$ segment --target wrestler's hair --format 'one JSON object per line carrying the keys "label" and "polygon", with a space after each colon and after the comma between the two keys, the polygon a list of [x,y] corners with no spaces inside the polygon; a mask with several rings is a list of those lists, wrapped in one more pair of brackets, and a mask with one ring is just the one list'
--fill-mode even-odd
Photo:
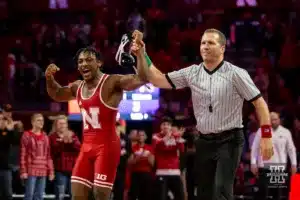
{"label": "wrestler's hair", "polygon": [[74,58],[74,61],[77,63],[79,55],[82,53],[89,53],[95,55],[96,59],[100,61],[102,61],[102,56],[99,51],[98,51],[93,47],[85,47],[87,48],[82,48],[77,51]]}
{"label": "wrestler's hair", "polygon": [[206,29],[204,33],[214,33],[218,34],[219,38],[219,39],[218,41],[221,46],[225,46],[226,44],[226,38],[224,34],[220,31],[216,29],[212,29],[214,28],[210,29]]}

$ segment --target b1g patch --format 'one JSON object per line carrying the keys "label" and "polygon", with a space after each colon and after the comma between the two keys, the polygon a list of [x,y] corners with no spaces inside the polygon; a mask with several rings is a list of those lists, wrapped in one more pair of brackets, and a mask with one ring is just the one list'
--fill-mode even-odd
{"label": "b1g patch", "polygon": [[7,132],[2,132],[2,135],[5,136],[7,135]]}

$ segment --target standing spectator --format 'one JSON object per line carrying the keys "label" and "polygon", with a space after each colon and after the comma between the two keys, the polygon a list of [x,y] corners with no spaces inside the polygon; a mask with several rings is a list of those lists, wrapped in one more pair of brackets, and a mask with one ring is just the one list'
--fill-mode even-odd
{"label": "standing spectator", "polygon": [[134,129],[132,129],[129,134],[129,139],[131,143],[131,145],[137,144],[138,142],[138,136],[137,138],[138,134],[138,130]]}
{"label": "standing spectator", "polygon": [[[287,157],[289,156],[291,163],[291,175],[295,174],[297,170],[296,150],[293,142],[291,133],[288,129],[284,128],[281,124],[280,118],[278,113],[271,112],[270,116],[271,120],[273,135],[272,139],[274,148],[274,155],[268,160],[263,160],[261,155],[259,151],[259,145],[261,138],[261,131],[259,130],[255,136],[252,147],[251,156],[251,170],[253,174],[259,177],[259,191],[256,197],[257,200],[267,200],[270,193],[269,188],[270,190],[270,182],[268,176],[270,172],[269,166],[277,164],[281,165],[284,164],[286,171],[287,163]],[[281,199],[282,189],[279,185],[275,190],[271,191],[272,192],[273,199]]]}
{"label": "standing spectator", "polygon": [[194,167],[195,163],[195,156],[196,150],[195,143],[196,137],[198,134],[197,130],[194,126],[184,133],[185,145],[185,168],[186,168],[185,172],[186,184],[186,188],[188,196],[188,200],[195,200],[196,198],[195,194],[196,184],[196,176]]}
{"label": "standing spectator", "polygon": [[68,125],[67,117],[63,115],[58,115],[54,121],[53,126],[53,132],[49,137],[51,149],[51,152],[55,170],[55,192],[56,200],[63,200],[65,195],[66,190],[68,191],[71,197],[71,184],[70,180],[73,167],[77,158],[81,145],[79,140],[77,136],[73,132],[69,130]]}
{"label": "standing spectator", "polygon": [[161,123],[161,132],[153,135],[152,139],[153,147],[156,163],[156,189],[155,193],[156,195],[156,199],[161,200],[167,200],[168,190],[170,190],[174,196],[174,200],[184,200],[184,195],[183,186],[181,178],[179,155],[179,152],[183,152],[184,148],[184,144],[182,138],[173,134],[171,130],[172,121],[170,118],[164,117]]}
{"label": "standing spectator", "polygon": [[295,143],[298,161],[299,163],[300,157],[300,116],[296,116],[294,120],[292,135],[293,133],[293,139],[294,143]]}
{"label": "standing spectator", "polygon": [[45,189],[47,176],[49,176],[49,180],[53,181],[54,177],[54,173],[53,162],[51,158],[49,139],[45,132],[43,132],[44,119],[43,114],[37,113],[32,115],[31,119],[32,129],[23,133],[21,140],[20,170],[21,179],[25,181],[25,195],[24,200],[42,200]]}
{"label": "standing spectator", "polygon": [[12,194],[13,194],[12,189],[12,172],[9,161],[9,158],[12,144],[17,142],[17,135],[14,128],[14,124],[12,120],[8,120],[8,119],[4,117],[3,113],[1,111],[0,116],[0,185],[0,199],[3,200],[11,200],[13,199]]}
{"label": "standing spectator", "polygon": [[[181,179],[183,184],[184,192],[185,199],[187,200],[188,198],[187,183],[186,179],[187,167],[186,162],[187,154],[186,149],[185,147],[185,151],[180,152],[180,156],[179,157],[180,163]],[[177,122],[173,122],[172,127],[171,129],[173,134],[178,136],[181,137],[182,137],[185,131],[185,128]]]}
{"label": "standing spectator", "polygon": [[131,170],[131,184],[129,192],[129,196],[128,200],[137,200],[135,199],[144,200],[152,200],[151,192],[150,188],[152,188],[152,173],[154,162],[154,157],[151,146],[145,143],[147,137],[145,131],[141,130],[138,133],[139,140],[137,144],[133,145],[132,150],[133,151],[128,160],[129,165]]}
{"label": "standing spectator", "polygon": [[13,192],[18,193],[19,191],[22,192],[23,188],[21,184],[19,173],[19,169],[20,145],[20,139],[23,133],[23,123],[20,121],[15,121],[13,118],[13,109],[11,105],[9,104],[5,104],[2,106],[3,110],[3,115],[7,122],[12,122],[8,124],[13,124],[13,128],[14,136],[13,142],[9,144],[11,144],[9,154],[10,152],[9,158],[9,162],[10,168],[12,171],[12,178]]}

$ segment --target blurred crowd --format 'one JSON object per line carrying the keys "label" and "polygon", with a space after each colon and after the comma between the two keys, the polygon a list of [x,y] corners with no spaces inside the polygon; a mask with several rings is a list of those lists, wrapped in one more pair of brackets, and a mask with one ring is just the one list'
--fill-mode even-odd
{"label": "blurred crowd", "polygon": [[[0,97],[0,102],[10,102],[16,110],[24,109],[33,110],[50,110],[51,101],[46,92],[45,85],[44,71],[47,65],[53,62],[57,64],[61,69],[56,78],[63,86],[79,77],[73,59],[76,51],[80,48],[90,45],[96,47],[104,56],[104,63],[103,71],[107,73],[132,73],[132,69],[123,68],[117,65],[115,57],[120,40],[123,34],[136,29],[143,31],[147,47],[147,52],[157,67],[163,72],[170,72],[201,61],[199,53],[200,36],[206,28],[215,28],[221,30],[227,36],[226,59],[248,71],[263,95],[271,110],[280,113],[280,124],[290,130],[298,157],[300,150],[300,78],[300,39],[299,21],[295,12],[283,10],[275,12],[264,12],[258,9],[224,10],[216,9],[204,10],[199,8],[200,1],[189,1],[185,0],[167,5],[166,1],[159,1],[155,4],[146,1],[126,3],[115,6],[106,5],[104,1],[100,1],[96,12],[68,13],[50,13],[43,15],[19,16],[8,23],[6,32],[1,35],[0,40],[2,44],[0,51],[1,72]],[[176,120],[185,140],[185,155],[180,170],[186,171],[184,189],[191,200],[194,194],[195,183],[193,179],[194,141],[197,136],[197,132],[194,127],[195,123],[189,90],[171,91],[161,90],[160,107],[155,114],[157,119],[153,125],[155,132],[160,132],[163,117],[168,116]],[[28,131],[41,122],[34,122],[44,117],[36,115],[30,120],[21,122],[13,118],[10,105],[4,105],[0,114],[1,136],[1,157],[0,172],[8,184],[12,181],[14,193],[25,193],[24,189],[20,180],[20,172],[22,165],[19,154],[21,141],[24,134],[23,123]],[[235,194],[251,194],[255,191],[256,178],[251,171],[250,156],[252,143],[259,125],[251,104],[245,103],[244,116],[244,125],[246,142],[241,164],[237,173]],[[81,130],[69,131],[65,117],[52,118],[55,122],[52,131],[48,131],[47,135],[51,146],[56,140],[73,145],[74,155],[67,155],[74,158],[78,149],[79,141],[77,136]],[[58,166],[62,161],[51,157],[54,166],[52,169],[55,174],[49,178],[54,179],[58,187],[49,193],[62,194],[70,186],[66,185],[71,170],[71,166]],[[118,173],[117,180],[128,180],[116,182],[115,190],[125,190],[114,194],[127,194],[131,184],[128,178],[127,161],[133,149],[127,146],[126,157]],[[118,129],[124,139],[130,143],[147,139],[154,133],[147,130],[124,130],[118,125]],[[51,151],[51,155],[62,153],[63,149],[55,148],[58,152]],[[61,129],[67,136],[53,134]],[[41,187],[46,184],[46,178],[39,180]],[[4,189],[11,195],[12,189],[5,185]],[[66,111],[63,104],[55,111]],[[62,168],[67,168],[67,173],[61,173]],[[171,192],[169,195],[172,200],[174,194]],[[23,172],[22,179],[26,178]],[[31,136],[27,130],[26,135]],[[38,181],[31,179],[32,183]],[[121,198],[116,195],[113,198]]]}
{"label": "blurred crowd", "polygon": [[[120,5],[114,7],[104,4],[98,7],[96,13],[50,13],[42,15],[35,15],[28,17],[19,16],[9,25],[6,34],[0,37],[3,44],[0,54],[3,67],[2,71],[3,91],[7,92],[1,98],[6,101],[15,102],[19,105],[27,103],[27,107],[40,102],[49,102],[44,85],[44,70],[49,63],[55,62],[61,69],[57,79],[63,84],[67,84],[79,77],[72,57],[78,49],[89,45],[94,46],[104,55],[105,64],[103,70],[108,73],[130,73],[133,69],[125,69],[118,66],[115,60],[115,55],[122,35],[135,29],[143,30],[147,46],[147,51],[153,61],[163,73],[182,68],[192,63],[201,61],[199,54],[199,39],[204,30],[208,28],[215,28],[223,31],[227,37],[226,59],[249,71],[270,105],[277,109],[283,109],[282,105],[288,104],[292,106],[299,102],[299,81],[298,77],[300,61],[298,56],[299,52],[299,22],[293,11],[271,12],[265,12],[254,9],[236,10],[203,10],[198,7],[199,1],[186,1],[182,2],[178,0],[172,4],[164,3],[158,1],[154,5],[149,1]],[[182,92],[189,94],[189,91],[171,92],[165,91],[163,95],[162,105],[170,108],[172,112],[182,113],[187,116],[190,111],[186,104],[190,99],[188,95],[178,95]],[[180,7],[181,12],[177,12]]]}
{"label": "blurred crowd", "polygon": [[[1,185],[0,189],[1,199],[13,199],[13,194],[25,195],[24,199],[42,198],[46,194],[55,194],[56,200],[70,199],[71,195],[70,182],[70,176],[81,146],[81,128],[72,130],[65,115],[45,116],[39,113],[35,113],[30,117],[31,124],[30,128],[24,130],[22,122],[14,119],[11,105],[4,105],[0,113],[0,181]],[[116,125],[116,131],[120,138],[121,146],[121,156],[111,200],[117,200],[144,200],[159,199],[192,200],[196,199],[197,175],[197,168],[195,168],[198,131],[192,126],[185,126],[183,120],[175,120],[167,116],[165,116],[159,120],[159,130],[150,132],[146,129],[132,128],[128,129],[124,120],[119,120]],[[240,163],[235,177],[234,191],[237,199],[253,198],[259,200],[263,200],[273,193],[264,193],[266,186],[270,183],[266,180],[262,181],[260,170],[266,170],[260,158],[259,148],[258,123],[255,115],[251,115],[250,119],[245,128],[245,135],[246,141]],[[265,164],[269,162],[286,165],[287,177],[280,193],[275,193],[276,197],[287,198],[289,187],[289,177],[300,169],[298,164],[300,149],[300,116],[296,117],[293,122],[293,128],[289,130],[283,125],[279,113],[271,112],[272,131],[279,140],[275,139],[274,144],[280,153],[280,160],[263,161]],[[47,130],[46,123],[52,127]]]}

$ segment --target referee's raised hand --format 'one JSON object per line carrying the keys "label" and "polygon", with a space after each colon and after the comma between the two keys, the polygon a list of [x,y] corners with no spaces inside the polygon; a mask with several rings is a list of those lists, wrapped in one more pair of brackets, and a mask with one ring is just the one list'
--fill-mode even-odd
{"label": "referee's raised hand", "polygon": [[271,158],[274,154],[272,139],[273,138],[261,138],[260,147],[260,149],[263,160],[267,160],[271,159]]}

